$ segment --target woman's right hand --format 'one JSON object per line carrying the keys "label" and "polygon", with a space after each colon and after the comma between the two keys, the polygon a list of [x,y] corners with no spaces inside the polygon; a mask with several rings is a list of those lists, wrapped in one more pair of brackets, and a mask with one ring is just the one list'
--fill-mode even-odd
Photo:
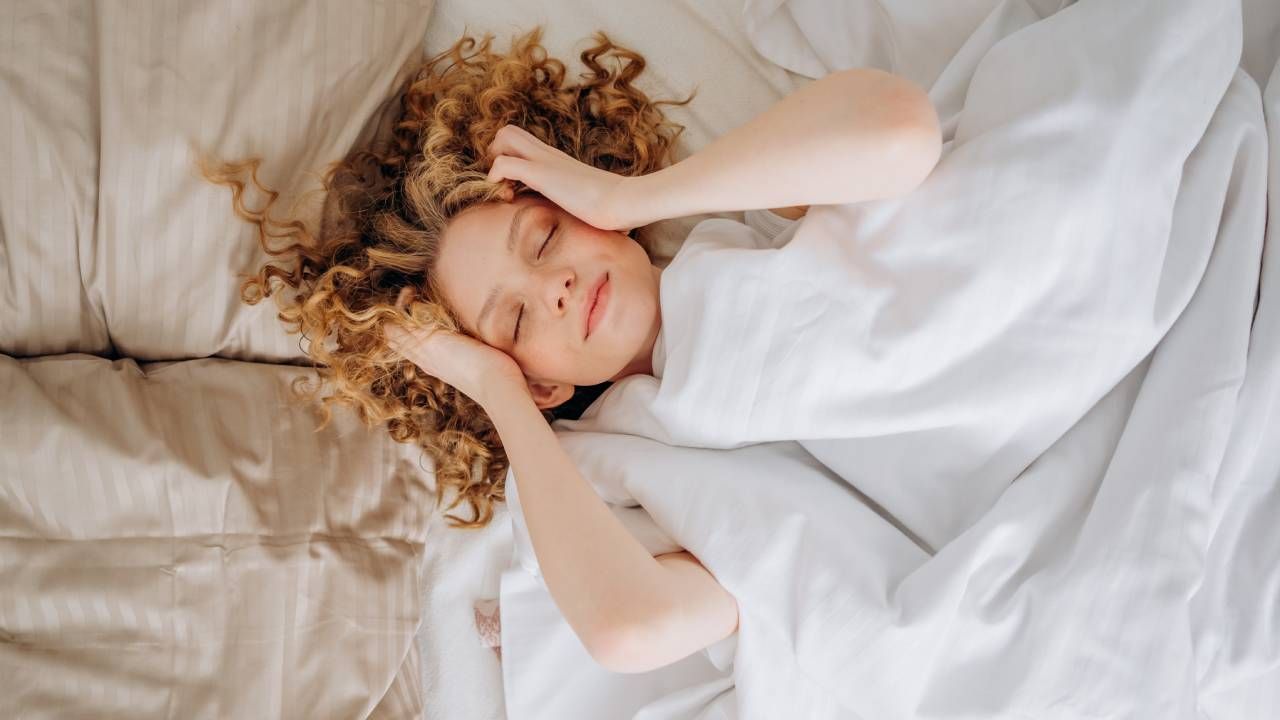
{"label": "woman's right hand", "polygon": [[[384,325],[384,333],[391,348],[426,373],[452,386],[483,406],[492,392],[507,386],[528,389],[523,374],[516,362],[507,354],[466,335],[436,327],[389,324]],[[401,291],[396,305],[397,309],[402,309],[412,291],[409,287]]]}
{"label": "woman's right hand", "polygon": [[626,197],[626,189],[631,178],[599,169],[579,161],[559,150],[544,143],[527,131],[515,125],[506,125],[498,130],[488,150],[494,158],[487,179],[491,182],[518,181],[533,189],[578,219],[600,229],[625,231],[649,222],[636,199]]}

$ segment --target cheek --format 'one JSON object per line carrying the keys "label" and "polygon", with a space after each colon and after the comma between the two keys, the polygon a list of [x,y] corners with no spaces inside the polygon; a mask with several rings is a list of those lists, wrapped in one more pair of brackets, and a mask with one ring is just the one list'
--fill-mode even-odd
{"label": "cheek", "polygon": [[537,338],[526,341],[522,339],[522,347],[513,356],[523,372],[530,377],[543,378],[559,378],[565,374],[565,363],[568,352],[566,348],[557,346],[553,338],[549,338],[544,334],[540,334]]}

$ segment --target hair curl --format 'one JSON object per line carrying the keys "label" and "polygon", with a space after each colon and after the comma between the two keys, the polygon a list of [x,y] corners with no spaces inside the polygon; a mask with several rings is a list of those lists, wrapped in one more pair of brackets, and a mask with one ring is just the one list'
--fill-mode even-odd
{"label": "hair curl", "polygon": [[[300,219],[273,219],[269,213],[279,194],[258,182],[259,157],[212,166],[201,159],[205,179],[231,188],[234,213],[255,226],[264,251],[284,264],[267,263],[241,283],[241,300],[251,306],[286,286],[296,291],[291,298],[276,297],[280,320],[310,341],[307,350],[322,381],[330,380],[334,393],[321,399],[319,430],[330,423],[332,403],[349,404],[368,428],[385,422],[394,441],[419,443],[434,460],[437,507],[450,487],[457,493],[445,512],[464,502],[472,506],[472,520],[446,514],[454,527],[481,528],[491,520],[494,502],[504,501],[508,460],[492,422],[480,406],[447,384],[427,375],[389,348],[381,328],[404,317],[394,304],[403,286],[418,291],[408,310],[415,320],[459,331],[461,323],[441,301],[433,272],[440,236],[451,219],[472,206],[499,200],[503,185],[487,182],[488,147],[503,124],[518,124],[544,142],[601,169],[628,176],[649,173],[670,162],[675,143],[683,128],[665,119],[658,105],[683,105],[693,99],[652,101],[631,84],[645,67],[645,58],[596,32],[593,45],[579,55],[587,70],[576,83],[566,82],[565,64],[546,55],[539,27],[513,40],[505,55],[491,50],[492,36],[462,38],[448,50],[425,61],[400,88],[389,141],[375,140],[327,167],[323,175],[324,210],[318,233],[312,233]],[[268,201],[258,210],[248,208],[244,202],[243,172]],[[313,401],[321,386],[297,378],[294,394]],[[287,238],[284,248],[271,248],[269,238]],[[650,252],[643,227],[637,239]]]}

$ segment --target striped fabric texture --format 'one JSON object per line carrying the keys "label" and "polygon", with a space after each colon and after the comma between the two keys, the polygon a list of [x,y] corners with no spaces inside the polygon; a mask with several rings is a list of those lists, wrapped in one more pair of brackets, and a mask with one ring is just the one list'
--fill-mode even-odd
{"label": "striped fabric texture", "polygon": [[0,418],[5,450],[0,456],[0,687],[0,718],[73,717],[114,718],[367,717],[385,700],[411,715],[421,706],[414,635],[420,619],[419,569],[434,499],[414,447],[365,430],[346,413],[318,434],[310,410],[291,402],[288,381],[311,371],[217,359],[146,365],[79,354],[20,361],[0,357],[0,396],[8,410]]}
{"label": "striped fabric texture", "polygon": [[429,459],[342,412],[320,433],[312,410],[291,400],[289,381],[310,374],[298,336],[286,334],[270,301],[251,308],[238,300],[239,278],[264,260],[252,228],[231,214],[229,192],[200,178],[192,147],[226,160],[261,154],[263,182],[283,191],[283,206],[319,184],[318,172],[370,135],[404,71],[420,58],[433,0],[165,0],[3,0],[0,4],[0,718],[408,718],[422,715],[421,657],[413,639],[421,619],[421,566],[433,503]]}
{"label": "striped fabric texture", "polygon": [[0,352],[19,358],[79,351],[146,361],[216,356],[270,362],[302,362],[306,354],[276,319],[272,302],[243,306],[238,297],[239,274],[253,272],[264,259],[252,227],[231,215],[229,192],[200,178],[192,146],[225,160],[262,156],[261,181],[282,192],[281,208],[319,185],[318,173],[372,132],[372,123],[408,60],[420,58],[433,0],[383,0],[354,3],[337,0],[243,0],[151,2],[147,0],[8,0],[0,4],[0,171],[0,280]]}

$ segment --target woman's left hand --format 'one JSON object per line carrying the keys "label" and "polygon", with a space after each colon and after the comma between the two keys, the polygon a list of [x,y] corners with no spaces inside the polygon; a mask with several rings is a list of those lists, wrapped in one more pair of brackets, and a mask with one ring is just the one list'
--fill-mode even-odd
{"label": "woman's left hand", "polygon": [[487,177],[490,182],[513,180],[522,182],[577,218],[597,228],[609,230],[628,230],[644,223],[634,201],[625,197],[630,178],[593,167],[577,160],[565,153],[544,143],[527,131],[514,125],[506,125],[499,129],[489,149],[494,159]]}

